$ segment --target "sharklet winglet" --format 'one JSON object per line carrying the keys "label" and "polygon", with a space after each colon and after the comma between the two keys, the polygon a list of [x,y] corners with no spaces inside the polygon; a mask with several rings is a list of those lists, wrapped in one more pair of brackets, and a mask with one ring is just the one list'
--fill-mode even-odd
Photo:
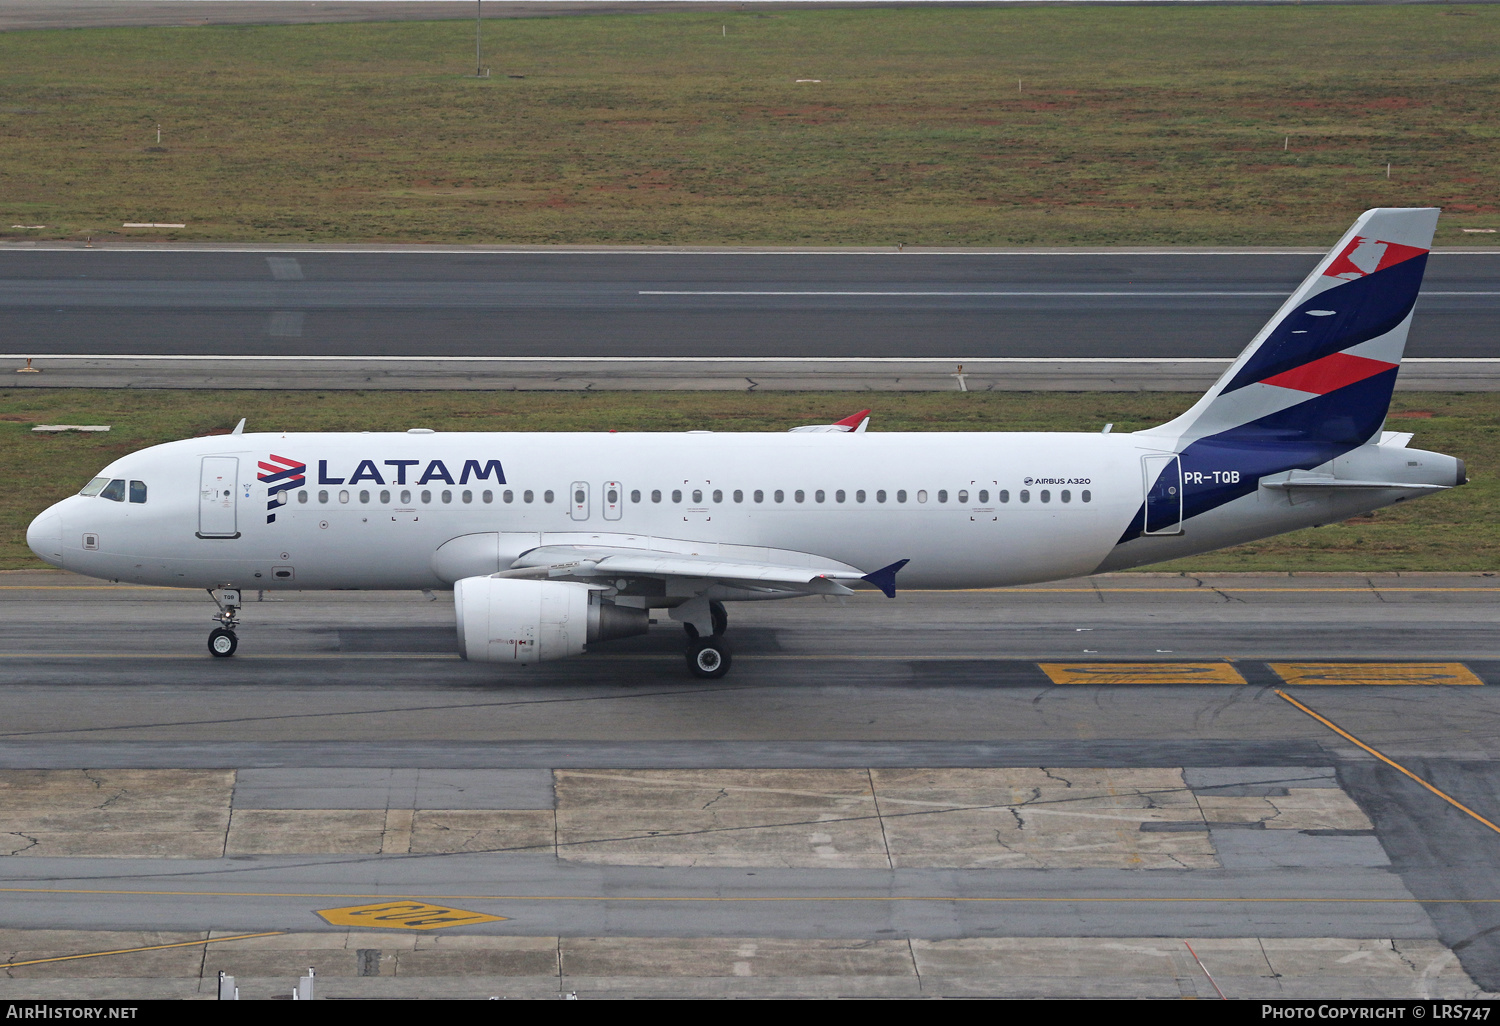
{"label": "sharklet winglet", "polygon": [[908,563],[910,559],[902,559],[863,576],[862,580],[871,583],[881,590],[887,598],[895,598],[895,576]]}

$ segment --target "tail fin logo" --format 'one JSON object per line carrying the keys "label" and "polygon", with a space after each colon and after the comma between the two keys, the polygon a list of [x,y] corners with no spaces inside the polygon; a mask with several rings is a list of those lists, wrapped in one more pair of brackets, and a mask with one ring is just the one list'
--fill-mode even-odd
{"label": "tail fin logo", "polygon": [[286,457],[270,454],[267,460],[258,461],[258,480],[267,485],[267,524],[276,522],[276,509],[288,502],[288,491],[303,488],[306,483],[306,464]]}
{"label": "tail fin logo", "polygon": [[1323,272],[1324,276],[1347,280],[1353,280],[1427,253],[1425,249],[1394,243],[1379,241],[1372,237],[1357,236],[1334,258]]}

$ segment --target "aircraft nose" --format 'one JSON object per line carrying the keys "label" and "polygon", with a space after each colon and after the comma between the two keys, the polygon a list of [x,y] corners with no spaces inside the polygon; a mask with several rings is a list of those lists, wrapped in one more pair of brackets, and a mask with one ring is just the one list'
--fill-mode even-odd
{"label": "aircraft nose", "polygon": [[28,545],[35,554],[46,562],[59,567],[63,567],[63,520],[60,514],[49,510],[36,517],[28,527],[26,538]]}

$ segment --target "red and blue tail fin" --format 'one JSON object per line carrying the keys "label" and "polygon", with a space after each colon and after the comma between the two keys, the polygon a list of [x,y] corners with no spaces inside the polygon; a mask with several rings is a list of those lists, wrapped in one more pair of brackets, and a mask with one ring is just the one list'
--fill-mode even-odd
{"label": "red and blue tail fin", "polygon": [[1383,426],[1439,214],[1437,208],[1377,208],[1365,212],[1272,318],[1212,389],[1183,416],[1147,433],[1178,437],[1176,448],[1215,435],[1232,444],[1279,444],[1328,452],[1325,460],[1371,439]]}

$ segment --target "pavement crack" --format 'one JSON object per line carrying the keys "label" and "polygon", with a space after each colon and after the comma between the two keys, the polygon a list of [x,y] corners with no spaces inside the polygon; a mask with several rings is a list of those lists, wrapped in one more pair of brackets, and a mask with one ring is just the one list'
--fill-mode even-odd
{"label": "pavement crack", "polygon": [[750,383],[746,391],[753,391],[759,387],[759,383],[746,375],[745,380]]}
{"label": "pavement crack", "polygon": [[112,795],[99,805],[95,806],[96,809],[101,810],[107,809],[122,799],[127,793],[123,788]]}
{"label": "pavement crack", "polygon": [[16,856],[39,845],[39,839],[33,836],[25,834],[19,831],[8,832],[7,836],[22,838],[30,842],[30,843],[10,851],[9,856]]}
{"label": "pavement crack", "polygon": [[[1070,780],[1057,774],[1045,767],[1039,767],[1047,778],[1056,780],[1063,784],[1065,788],[1072,788],[1074,785]],[[1040,797],[1039,790],[1038,797]]]}
{"label": "pavement crack", "polygon": [[721,800],[729,796],[727,789],[721,788],[716,796],[709,800],[702,808],[702,810],[707,810],[712,806]]}
{"label": "pavement crack", "polygon": [[922,977],[911,939],[909,935],[907,939],[909,956],[911,960],[914,974],[918,984],[919,993],[921,993],[923,984]]}

